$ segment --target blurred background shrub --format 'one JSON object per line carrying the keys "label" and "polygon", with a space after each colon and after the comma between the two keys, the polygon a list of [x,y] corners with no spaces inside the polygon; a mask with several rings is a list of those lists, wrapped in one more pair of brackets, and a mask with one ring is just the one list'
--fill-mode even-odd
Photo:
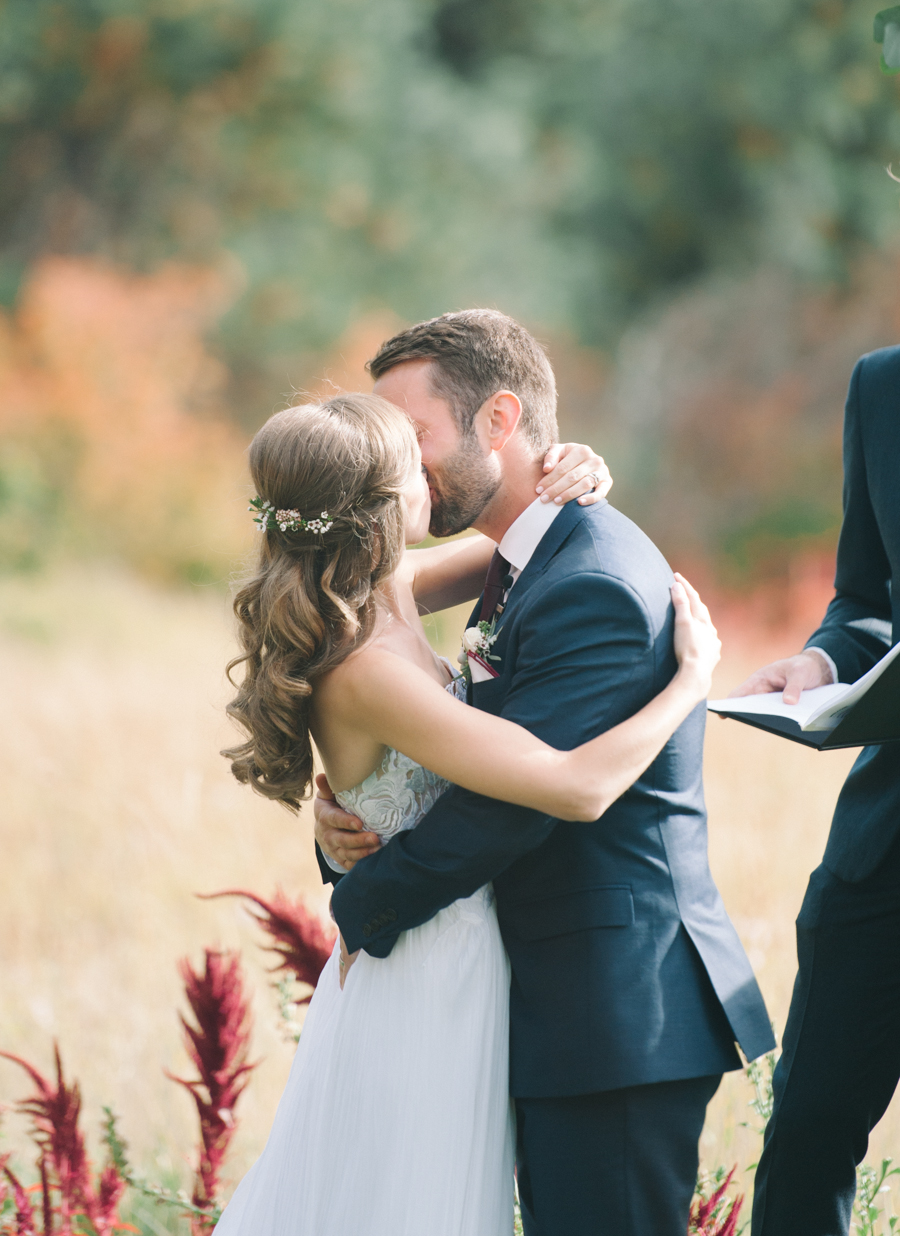
{"label": "blurred background shrub", "polygon": [[249,430],[323,374],[360,385],[365,351],[397,324],[470,304],[492,304],[522,318],[547,340],[561,376],[563,428],[604,448],[620,481],[616,500],[685,561],[701,560],[736,587],[783,574],[795,553],[831,552],[839,520],[839,427],[843,391],[854,355],[897,337],[897,192],[883,171],[900,150],[899,79],[880,75],[868,4],[849,0],[470,0],[4,0],[0,23],[0,565],[22,569],[62,550],[113,555],[160,576],[220,579],[243,546],[239,449]]}

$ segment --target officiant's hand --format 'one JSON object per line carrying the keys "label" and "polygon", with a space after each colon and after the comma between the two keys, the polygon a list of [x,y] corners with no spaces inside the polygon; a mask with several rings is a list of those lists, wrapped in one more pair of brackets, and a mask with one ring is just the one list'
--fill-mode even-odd
{"label": "officiant's hand", "polygon": [[776,661],[757,670],[740,685],[730,692],[729,698],[739,697],[782,690],[784,704],[795,704],[799,702],[802,691],[833,683],[831,668],[822,656],[814,650],[808,650],[791,657]]}
{"label": "officiant's hand", "polygon": [[551,446],[544,458],[543,469],[545,474],[539,483],[536,491],[540,496],[542,502],[554,501],[557,505],[577,499],[580,505],[591,505],[605,498],[612,486],[613,480],[604,459],[586,445],[577,443],[564,443]]}
{"label": "officiant's hand", "polygon": [[381,844],[379,836],[366,830],[362,821],[346,812],[338,805],[325,775],[320,773],[315,779],[318,793],[314,802],[315,836],[322,851],[348,871],[361,859],[378,850]]}

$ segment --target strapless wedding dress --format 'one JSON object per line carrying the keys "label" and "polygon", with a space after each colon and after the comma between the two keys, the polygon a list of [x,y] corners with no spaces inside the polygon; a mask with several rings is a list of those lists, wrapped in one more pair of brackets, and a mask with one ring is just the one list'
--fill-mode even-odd
{"label": "strapless wedding dress", "polygon": [[[508,1087],[508,1026],[509,970],[489,886],[439,912],[429,923],[403,933],[385,960],[360,953],[340,990],[337,945],[321,976],[309,1008],[290,1076],[262,1155],[238,1187],[215,1231],[215,1236],[508,1236],[512,1233],[514,1133]],[[337,800],[385,839],[416,825],[449,784],[398,752],[389,749],[379,769]],[[461,695],[460,678],[447,687]]]}

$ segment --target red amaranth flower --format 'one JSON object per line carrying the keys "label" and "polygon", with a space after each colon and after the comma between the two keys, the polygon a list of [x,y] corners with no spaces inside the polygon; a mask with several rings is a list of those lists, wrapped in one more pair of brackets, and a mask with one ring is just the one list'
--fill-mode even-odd
{"label": "red amaranth flower", "polygon": [[[5,1178],[0,1180],[0,1208],[4,1202],[8,1192],[7,1181],[12,1187],[13,1198],[16,1208],[16,1225],[14,1231],[4,1226],[3,1233],[12,1236],[36,1236],[33,1208],[27,1191],[18,1179],[7,1166],[9,1155],[0,1156],[0,1170]],[[45,1226],[45,1231],[51,1230]]]}
{"label": "red amaranth flower", "polygon": [[737,1221],[744,1201],[743,1194],[733,1199],[726,1199],[725,1194],[730,1185],[737,1168],[732,1168],[727,1177],[707,1199],[698,1198],[691,1210],[689,1219],[688,1236],[737,1236]]}
{"label": "red amaranth flower", "polygon": [[[245,898],[259,908],[263,913],[248,912],[270,937],[273,943],[267,946],[267,950],[276,954],[280,960],[272,972],[291,971],[297,980],[314,988],[322,971],[332,952],[337,932],[327,927],[317,915],[306,907],[302,899],[292,902],[280,888],[276,887],[274,897],[268,902],[250,892],[242,890],[228,890],[213,894],[198,894],[204,899],[232,896]],[[297,1000],[298,1004],[309,1003],[312,992]]]}
{"label": "red amaranth flower", "polygon": [[[193,1199],[195,1205],[211,1210],[216,1204],[221,1167],[235,1129],[234,1108],[247,1083],[247,1075],[256,1066],[247,1062],[250,1033],[249,1001],[244,994],[239,955],[206,949],[203,974],[195,972],[186,958],[180,965],[187,998],[197,1023],[197,1028],[181,1017],[189,1057],[199,1073],[198,1080],[188,1080],[168,1075],[191,1092],[200,1118],[201,1146]],[[195,1233],[210,1231],[213,1223],[197,1218],[193,1225]]]}
{"label": "red amaranth flower", "polygon": [[53,1209],[51,1187],[47,1163],[47,1157],[45,1153],[41,1153],[39,1161],[39,1167],[41,1179],[42,1206],[43,1216],[43,1226],[45,1235],[52,1232],[53,1220]]}
{"label": "red amaranth flower", "polygon": [[18,1105],[20,1111],[30,1116],[33,1122],[33,1136],[39,1147],[44,1205],[44,1225],[46,1229],[50,1210],[50,1183],[59,1190],[60,1236],[71,1236],[73,1219],[80,1214],[86,1215],[97,1236],[110,1236],[118,1222],[117,1205],[125,1186],[114,1167],[106,1168],[100,1178],[99,1192],[94,1189],[83,1136],[78,1126],[81,1106],[80,1089],[77,1082],[68,1087],[64,1080],[58,1045],[54,1045],[57,1085],[50,1082],[27,1061],[10,1053],[0,1052],[0,1056],[17,1064],[29,1074],[36,1088],[36,1094]]}
{"label": "red amaranth flower", "polygon": [[109,1162],[98,1177],[96,1198],[97,1204],[97,1217],[91,1220],[99,1235],[118,1227],[118,1204],[126,1186],[115,1165]]}

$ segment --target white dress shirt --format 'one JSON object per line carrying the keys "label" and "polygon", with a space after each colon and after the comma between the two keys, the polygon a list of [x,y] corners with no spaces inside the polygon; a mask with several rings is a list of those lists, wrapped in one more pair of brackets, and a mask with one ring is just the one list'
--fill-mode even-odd
{"label": "white dress shirt", "polygon": [[562,506],[552,502],[543,503],[537,498],[519,516],[509,528],[500,541],[498,546],[500,553],[510,564],[510,574],[515,582],[530,560],[540,542],[554,520],[562,510]]}

